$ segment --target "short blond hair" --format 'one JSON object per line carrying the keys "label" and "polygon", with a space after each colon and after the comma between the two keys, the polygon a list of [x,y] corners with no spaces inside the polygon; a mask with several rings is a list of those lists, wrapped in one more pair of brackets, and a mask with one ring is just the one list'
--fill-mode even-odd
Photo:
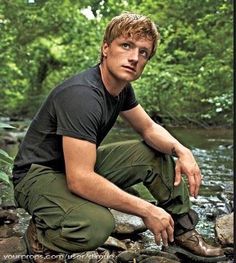
{"label": "short blond hair", "polygon": [[[137,38],[146,38],[152,41],[153,41],[153,46],[151,54],[149,58],[153,57],[156,51],[160,39],[160,35],[155,24],[151,20],[150,18],[146,16],[128,12],[125,12],[120,15],[113,18],[109,23],[106,28],[104,36],[102,45],[105,43],[110,44],[114,39],[123,35],[124,36],[132,37]],[[103,59],[102,47],[101,48],[101,63]]]}

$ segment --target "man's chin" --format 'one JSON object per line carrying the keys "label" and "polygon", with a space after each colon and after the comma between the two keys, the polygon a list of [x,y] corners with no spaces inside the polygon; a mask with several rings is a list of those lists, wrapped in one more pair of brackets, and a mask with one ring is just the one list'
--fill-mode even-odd
{"label": "man's chin", "polygon": [[136,80],[140,77],[135,74],[128,74],[124,76],[123,79],[124,81],[131,82]]}

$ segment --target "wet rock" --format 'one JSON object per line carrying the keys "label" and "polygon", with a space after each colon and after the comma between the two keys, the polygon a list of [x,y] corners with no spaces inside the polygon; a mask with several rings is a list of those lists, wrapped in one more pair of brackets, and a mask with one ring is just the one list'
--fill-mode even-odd
{"label": "wet rock", "polygon": [[90,251],[86,252],[76,253],[70,256],[72,257],[69,258],[69,262],[74,263],[96,263],[99,256],[100,255],[96,252],[98,251]]}
{"label": "wet rock", "polygon": [[158,250],[160,249],[151,250],[148,249],[140,251],[140,254],[144,254],[150,256],[157,256],[165,258],[176,261],[179,261],[178,257],[173,254],[168,253],[163,251]]}
{"label": "wet rock", "polygon": [[214,220],[218,217],[222,215],[224,215],[230,212],[227,211],[229,211],[227,207],[226,208],[226,204],[222,203],[218,203],[213,205],[210,203],[208,204],[204,207],[205,209],[204,208],[205,212],[205,216],[208,217],[206,218],[213,221]]}
{"label": "wet rock", "polygon": [[113,255],[111,255],[109,251],[101,248],[100,248],[95,251],[90,251],[86,252],[76,253],[72,254],[68,259],[68,262],[73,263],[111,263],[116,262]]}
{"label": "wet rock", "polygon": [[2,238],[6,238],[14,236],[20,236],[20,232],[19,234],[14,228],[13,225],[2,225],[4,226],[0,226],[0,239]]}
{"label": "wet rock", "polygon": [[[228,214],[234,211],[234,205],[233,200],[234,198],[233,193],[233,189],[232,192],[228,192],[227,194],[222,193],[219,195],[219,199],[223,201],[225,205],[225,208],[226,212],[224,213]],[[227,190],[231,191],[230,190],[229,188],[231,187],[227,187]],[[226,190],[225,191],[226,193]]]}
{"label": "wet rock", "polygon": [[129,234],[140,233],[146,231],[147,229],[141,218],[131,215],[124,213],[111,209],[111,213],[112,213],[115,219],[115,228],[113,231],[113,233],[122,234]]}
{"label": "wet rock", "polygon": [[122,250],[127,250],[127,247],[125,243],[115,238],[110,236],[106,241],[103,246],[107,247],[111,247],[116,248]]}
{"label": "wet rock", "polygon": [[18,217],[15,211],[0,209],[0,225],[9,224],[17,223],[19,218]]}
{"label": "wet rock", "polygon": [[217,237],[220,243],[224,246],[231,245],[233,246],[234,242],[233,228],[234,222],[234,213],[230,213],[232,214],[225,215],[216,219],[215,229]]}
{"label": "wet rock", "polygon": [[175,263],[180,262],[176,256],[169,254],[165,252],[162,252],[158,250],[154,251],[148,251],[142,250],[144,251],[140,251],[140,253],[129,251],[125,251],[120,253],[117,257],[117,262],[120,263],[138,262],[139,263]]}
{"label": "wet rock", "polygon": [[146,258],[140,261],[137,262],[141,263],[177,263],[180,261],[173,260],[171,259],[158,256],[153,256]]}
{"label": "wet rock", "polygon": [[209,203],[208,199],[202,196],[198,196],[198,197],[196,200],[194,197],[190,197],[190,199],[191,203],[195,204],[199,206],[206,204],[207,204]]}
{"label": "wet rock", "polygon": [[101,251],[100,252],[98,248],[97,250],[99,254],[99,258],[98,262],[101,263],[114,263],[112,262],[116,263],[115,256],[111,254],[109,250],[102,249],[104,250]]}
{"label": "wet rock", "polygon": [[144,247],[143,241],[142,239],[135,241],[131,239],[125,239],[124,241],[129,251],[130,251],[136,252],[142,250]]}
{"label": "wet rock", "polygon": [[135,259],[137,258],[139,254],[135,252],[129,251],[123,251],[125,252],[121,252],[117,257],[117,262],[119,263],[134,262],[134,258]]}
{"label": "wet rock", "polygon": [[15,232],[14,226],[18,223],[19,219],[15,211],[11,210],[8,210],[0,209],[0,238],[5,238],[10,237],[14,235],[19,236],[19,232],[18,234],[16,230]]}
{"label": "wet rock", "polygon": [[7,238],[3,239],[0,239],[0,262],[10,263],[15,262],[19,262],[20,258],[24,256],[26,253],[26,249],[25,244],[22,238],[14,236],[12,237]]}

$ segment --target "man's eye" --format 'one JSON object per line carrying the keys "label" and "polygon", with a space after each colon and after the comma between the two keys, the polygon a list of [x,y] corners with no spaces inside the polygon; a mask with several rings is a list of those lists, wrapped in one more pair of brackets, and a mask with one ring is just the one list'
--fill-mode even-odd
{"label": "man's eye", "polygon": [[140,50],[140,52],[141,56],[142,56],[147,59],[148,57],[149,56],[147,51],[145,50]]}
{"label": "man's eye", "polygon": [[130,48],[130,44],[126,43],[123,43],[122,46],[124,49],[129,49]]}

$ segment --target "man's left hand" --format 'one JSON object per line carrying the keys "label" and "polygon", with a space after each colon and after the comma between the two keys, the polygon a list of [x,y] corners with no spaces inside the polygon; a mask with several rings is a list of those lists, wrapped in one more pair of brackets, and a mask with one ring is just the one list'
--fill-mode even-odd
{"label": "man's left hand", "polygon": [[176,162],[175,171],[175,179],[174,186],[178,186],[180,183],[182,179],[182,174],[184,174],[187,176],[189,184],[190,195],[196,198],[198,194],[202,179],[201,172],[197,163],[193,155],[190,150],[189,151],[185,153],[186,154],[180,156]]}

